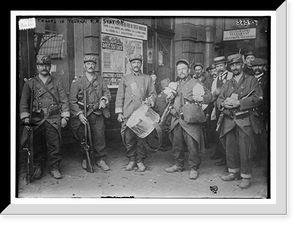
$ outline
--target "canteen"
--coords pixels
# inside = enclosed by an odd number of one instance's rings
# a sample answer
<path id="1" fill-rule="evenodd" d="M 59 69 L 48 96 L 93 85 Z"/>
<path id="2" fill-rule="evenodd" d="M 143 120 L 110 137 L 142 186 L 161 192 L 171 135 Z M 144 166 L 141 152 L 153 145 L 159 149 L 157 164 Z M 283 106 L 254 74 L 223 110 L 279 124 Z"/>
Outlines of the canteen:
<path id="1" fill-rule="evenodd" d="M 147 137 L 155 128 L 155 124 L 156 126 L 160 119 L 160 117 L 158 113 L 157 113 L 151 108 L 147 105 L 146 104 L 142 104 L 137 110 L 135 110 L 128 120 L 127 125 L 138 137 L 143 138 Z"/>

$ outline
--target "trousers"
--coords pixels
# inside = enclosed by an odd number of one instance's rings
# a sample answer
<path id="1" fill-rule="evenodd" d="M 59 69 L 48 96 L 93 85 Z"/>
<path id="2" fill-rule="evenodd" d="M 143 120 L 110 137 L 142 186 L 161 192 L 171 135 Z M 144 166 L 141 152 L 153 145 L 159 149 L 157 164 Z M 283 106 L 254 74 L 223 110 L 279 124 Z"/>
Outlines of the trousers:
<path id="1" fill-rule="evenodd" d="M 249 156 L 251 148 L 250 137 L 246 134 L 244 132 L 240 127 L 236 126 L 232 129 L 232 130 L 227 133 L 222 138 L 224 137 L 224 140 L 223 140 L 226 151 L 226 159 L 229 172 L 241 172 L 241 177 L 246 178 L 251 178 L 252 174 L 252 158 L 253 157 Z M 252 126 L 247 126 L 250 127 Z"/>
<path id="2" fill-rule="evenodd" d="M 124 129 L 121 129 L 122 134 L 123 142 L 126 148 L 126 156 L 130 161 L 143 162 L 147 157 L 147 152 L 143 145 L 143 140 L 146 140 L 141 138 L 140 138 L 129 128 L 124 125 L 123 128 Z"/>
<path id="3" fill-rule="evenodd" d="M 93 148 L 92 148 L 96 159 L 97 158 L 102 158 L 104 159 L 107 155 L 107 151 L 105 150 L 106 146 L 105 133 L 105 128 L 104 119 L 103 115 L 97 115 L 93 113 L 91 113 L 87 118 L 91 129 L 91 133 Z M 84 133 L 84 126 L 85 125 L 81 124 L 78 129 L 77 133 L 78 139 L 81 143 L 84 138 L 85 134 Z M 86 154 L 85 149 L 84 151 L 83 145 L 81 145 L 80 150 L 82 157 L 85 158 Z M 89 141 L 90 140 L 86 141 L 89 142 Z"/>
<path id="4" fill-rule="evenodd" d="M 34 160 L 35 167 L 36 166 L 42 167 L 43 166 L 45 162 L 47 162 L 49 169 L 57 169 L 62 159 L 61 146 L 61 142 L 59 134 L 56 128 L 51 125 L 48 121 L 44 121 L 38 128 L 34 130 L 33 135 Z"/>
<path id="5" fill-rule="evenodd" d="M 185 152 L 184 148 L 188 148 L 188 161 L 191 169 L 198 170 L 200 166 L 201 162 L 201 158 L 199 154 L 199 149 L 197 141 L 188 134 L 180 125 L 181 124 L 177 124 L 171 132 L 172 136 L 172 150 L 175 161 L 175 164 L 179 167 L 183 167 L 184 165 Z"/>

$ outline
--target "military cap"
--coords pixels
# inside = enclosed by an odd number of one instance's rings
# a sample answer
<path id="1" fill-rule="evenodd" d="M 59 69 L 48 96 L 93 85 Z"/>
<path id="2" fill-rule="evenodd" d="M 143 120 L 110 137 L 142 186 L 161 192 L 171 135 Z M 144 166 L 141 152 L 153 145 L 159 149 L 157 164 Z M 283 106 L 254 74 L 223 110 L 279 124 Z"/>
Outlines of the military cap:
<path id="1" fill-rule="evenodd" d="M 254 55 L 256 54 L 252 51 L 249 51 L 245 53 L 244 56 L 245 58 L 250 55 L 256 56 Z"/>
<path id="2" fill-rule="evenodd" d="M 199 63 L 195 63 L 193 67 L 195 70 L 196 65 L 197 66 L 203 67 L 201 68 L 204 69 L 203 64 Z"/>
<path id="3" fill-rule="evenodd" d="M 216 64 L 212 64 L 206 68 L 206 71 L 208 71 L 216 68 L 215 65 Z"/>
<path id="4" fill-rule="evenodd" d="M 242 55 L 240 54 L 234 54 L 229 56 L 228 55 L 228 60 L 229 64 L 238 63 L 238 62 L 243 63 Z"/>
<path id="5" fill-rule="evenodd" d="M 143 59 L 142 60 L 142 55 L 138 54 L 130 56 L 129 62 L 130 60 L 130 62 L 134 60 L 138 60 L 142 61 Z"/>
<path id="6" fill-rule="evenodd" d="M 255 58 L 251 63 L 252 66 L 256 66 L 265 65 L 266 64 L 266 60 L 259 58 Z"/>
<path id="7" fill-rule="evenodd" d="M 95 56 L 89 55 L 85 55 L 83 61 L 84 63 L 89 62 L 94 62 L 96 65 L 97 61 L 97 58 Z"/>
<path id="8" fill-rule="evenodd" d="M 51 59 L 50 55 L 37 55 L 36 64 L 40 64 L 38 65 L 45 64 L 51 64 Z"/>
<path id="9" fill-rule="evenodd" d="M 214 64 L 225 63 L 229 62 L 228 61 L 225 56 L 218 56 L 220 57 L 215 57 L 214 60 Z"/>
<path id="10" fill-rule="evenodd" d="M 177 66 L 181 63 L 182 63 L 188 66 L 189 67 L 190 66 L 189 62 L 185 59 L 181 59 L 176 62 L 176 66 Z"/>

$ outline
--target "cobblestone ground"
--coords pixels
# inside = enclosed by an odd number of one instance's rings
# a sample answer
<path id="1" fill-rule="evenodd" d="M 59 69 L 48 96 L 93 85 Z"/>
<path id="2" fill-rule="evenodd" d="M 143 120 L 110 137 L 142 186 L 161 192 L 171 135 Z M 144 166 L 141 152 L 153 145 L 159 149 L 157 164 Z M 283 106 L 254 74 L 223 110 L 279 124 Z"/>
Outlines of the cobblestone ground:
<path id="1" fill-rule="evenodd" d="M 209 159 L 214 153 L 214 145 L 207 149 L 206 153 L 201 155 L 202 159 L 198 179 L 194 180 L 189 179 L 189 169 L 186 156 L 185 169 L 183 172 L 173 173 L 166 173 L 165 168 L 173 165 L 173 158 L 171 150 L 166 151 L 150 152 L 145 162 L 147 168 L 145 172 L 131 171 L 125 171 L 124 168 L 129 162 L 125 156 L 125 149 L 120 141 L 109 141 L 107 145 L 108 155 L 107 162 L 112 170 L 108 171 L 103 171 L 95 166 L 94 173 L 89 173 L 81 168 L 81 162 L 78 150 L 80 146 L 76 143 L 63 145 L 64 157 L 59 167 L 64 178 L 57 180 L 52 178 L 45 166 L 44 176 L 40 179 L 26 185 L 24 178 L 24 174 L 21 170 L 19 176 L 17 196 L 21 198 L 76 198 L 81 197 L 85 198 L 114 197 L 158 198 L 268 198 L 268 186 L 266 177 L 263 174 L 263 166 L 258 161 L 254 165 L 252 183 L 249 189 L 240 189 L 238 185 L 240 181 L 224 182 L 219 177 L 225 173 L 225 166 L 215 166 L 216 160 Z"/>

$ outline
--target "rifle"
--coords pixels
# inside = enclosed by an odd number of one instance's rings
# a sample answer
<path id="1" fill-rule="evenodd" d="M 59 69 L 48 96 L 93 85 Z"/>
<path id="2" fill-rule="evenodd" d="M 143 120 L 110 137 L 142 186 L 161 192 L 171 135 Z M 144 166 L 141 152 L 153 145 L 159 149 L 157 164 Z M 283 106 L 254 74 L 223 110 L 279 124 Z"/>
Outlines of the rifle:
<path id="1" fill-rule="evenodd" d="M 23 138 L 27 138 L 27 141 L 26 146 L 22 148 L 24 149 L 22 150 L 25 151 L 27 155 L 27 159 L 26 176 L 26 184 L 31 183 L 33 176 L 34 171 L 33 148 L 33 131 L 32 126 L 33 128 L 32 119 L 33 105 L 34 91 L 35 83 L 33 83 L 33 88 L 31 92 L 30 105 L 30 112 L 28 128 L 25 125 L 25 129 L 23 131 L 23 134 L 21 139 L 21 143 L 22 147 L 24 144 L 23 140 L 25 141 L 26 139 Z M 28 131 L 27 132 L 27 136 L 23 137 L 26 133 L 24 131 Z"/>
<path id="2" fill-rule="evenodd" d="M 165 108 L 161 116 L 160 120 L 158 124 L 161 126 L 163 126 L 163 125 L 165 122 L 170 112 L 171 106 L 171 101 L 168 101 L 168 103 Z"/>
<path id="3" fill-rule="evenodd" d="M 90 127 L 89 123 L 87 122 L 88 123 L 84 125 L 84 137 L 81 144 L 83 145 L 83 149 L 85 150 L 87 161 L 87 169 L 86 167 L 87 172 L 91 172 L 92 173 L 94 172 L 93 167 L 94 159 L 91 158 L 91 155 L 93 155 L 92 148 L 91 140 Z M 84 108 L 84 115 L 86 118 L 87 120 L 87 100 L 86 89 L 83 90 Z M 89 142 L 88 144 L 88 140 L 89 138 Z M 89 144 L 90 142 L 90 146 Z"/>

